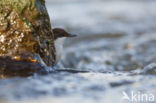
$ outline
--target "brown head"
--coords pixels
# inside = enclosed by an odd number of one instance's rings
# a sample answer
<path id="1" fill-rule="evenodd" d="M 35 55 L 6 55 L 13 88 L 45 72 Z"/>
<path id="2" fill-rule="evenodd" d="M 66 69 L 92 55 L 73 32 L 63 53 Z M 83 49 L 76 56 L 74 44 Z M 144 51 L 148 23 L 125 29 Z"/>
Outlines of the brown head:
<path id="1" fill-rule="evenodd" d="M 53 30 L 54 36 L 54 40 L 55 40 L 62 37 L 76 37 L 76 35 L 72 34 L 71 34 L 67 32 L 63 29 L 59 28 L 54 28 Z"/>

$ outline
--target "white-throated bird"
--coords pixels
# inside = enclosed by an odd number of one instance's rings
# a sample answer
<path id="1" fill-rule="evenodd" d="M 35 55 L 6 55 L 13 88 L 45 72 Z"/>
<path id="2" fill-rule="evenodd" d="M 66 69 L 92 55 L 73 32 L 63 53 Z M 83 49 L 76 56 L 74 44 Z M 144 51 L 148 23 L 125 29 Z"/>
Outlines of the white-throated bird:
<path id="1" fill-rule="evenodd" d="M 68 37 L 75 37 L 78 35 L 72 34 L 71 34 L 67 32 L 63 29 L 59 28 L 54 28 L 53 30 L 55 43 L 56 55 L 56 63 L 61 59 L 63 48 L 64 40 Z"/>

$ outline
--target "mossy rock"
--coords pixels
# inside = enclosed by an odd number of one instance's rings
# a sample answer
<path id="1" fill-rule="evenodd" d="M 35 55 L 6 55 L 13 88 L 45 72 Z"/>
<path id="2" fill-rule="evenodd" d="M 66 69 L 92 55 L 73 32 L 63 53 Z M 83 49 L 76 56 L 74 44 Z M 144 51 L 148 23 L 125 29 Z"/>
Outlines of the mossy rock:
<path id="1" fill-rule="evenodd" d="M 42 60 L 46 65 L 51 66 L 55 65 L 55 54 L 54 37 L 50 23 L 50 21 L 45 5 L 45 0 L 0 0 L 0 58 L 10 58 L 13 60 L 18 61 L 37 62 L 41 63 Z M 7 62 L 6 64 L 3 65 L 7 65 Z"/>

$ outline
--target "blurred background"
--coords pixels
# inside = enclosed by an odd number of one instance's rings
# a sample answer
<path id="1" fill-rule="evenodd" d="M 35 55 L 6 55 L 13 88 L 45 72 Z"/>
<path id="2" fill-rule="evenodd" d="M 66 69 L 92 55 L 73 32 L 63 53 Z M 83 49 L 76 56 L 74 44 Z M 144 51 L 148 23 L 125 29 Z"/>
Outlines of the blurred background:
<path id="1" fill-rule="evenodd" d="M 53 28 L 59 27 L 63 28 L 69 32 L 79 36 L 71 39 L 67 39 L 64 45 L 63 57 L 55 69 L 76 70 L 76 73 L 68 72 L 62 72 L 54 73 L 43 76 L 37 75 L 26 78 L 16 78 L 0 80 L 0 88 L 3 88 L 0 93 L 0 100 L 9 100 L 11 99 L 11 103 L 15 101 L 15 103 L 85 103 L 130 103 L 131 101 L 127 99 L 123 100 L 123 91 L 130 97 L 132 92 L 136 93 L 137 95 L 145 93 L 146 95 L 152 94 L 155 98 L 153 101 L 139 101 L 139 103 L 156 103 L 156 12 L 156 0 L 45 0 L 47 1 L 46 5 L 50 16 L 51 22 Z M 81 71 L 87 71 L 85 73 Z"/>
<path id="2" fill-rule="evenodd" d="M 56 0 L 48 0 L 47 5 L 48 10 L 52 23 L 53 28 L 60 27 L 64 28 L 71 33 L 79 35 L 74 39 L 68 39 L 65 44 L 64 54 L 64 58 L 62 64 L 66 67 L 70 67 L 82 69 L 91 69 L 95 71 L 100 70 L 110 70 L 114 69 L 121 70 L 133 70 L 138 68 L 142 68 L 147 65 L 151 63 L 156 61 L 155 47 L 156 41 L 156 15 L 155 11 L 156 7 L 156 2 L 151 0 Z"/>

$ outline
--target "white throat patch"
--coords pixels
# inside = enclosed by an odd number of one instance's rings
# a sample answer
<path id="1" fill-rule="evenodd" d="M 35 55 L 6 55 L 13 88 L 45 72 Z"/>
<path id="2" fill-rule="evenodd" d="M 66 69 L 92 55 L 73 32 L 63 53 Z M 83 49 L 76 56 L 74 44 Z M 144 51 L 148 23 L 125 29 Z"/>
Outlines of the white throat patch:
<path id="1" fill-rule="evenodd" d="M 64 37 L 56 39 L 55 43 L 56 55 L 56 63 L 58 63 L 58 62 L 61 58 L 62 54 L 64 41 L 66 38 L 67 37 Z"/>

